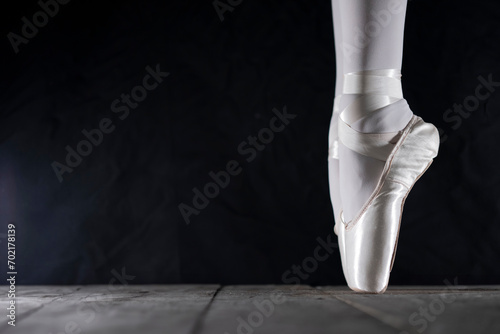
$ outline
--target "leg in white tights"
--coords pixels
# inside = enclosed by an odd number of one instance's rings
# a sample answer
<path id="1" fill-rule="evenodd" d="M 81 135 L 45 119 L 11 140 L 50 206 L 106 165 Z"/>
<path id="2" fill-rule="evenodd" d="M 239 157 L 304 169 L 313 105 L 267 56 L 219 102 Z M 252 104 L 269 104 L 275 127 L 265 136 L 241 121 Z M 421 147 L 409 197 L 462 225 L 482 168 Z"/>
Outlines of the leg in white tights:
<path id="1" fill-rule="evenodd" d="M 337 78 L 336 96 L 330 133 L 329 166 L 331 196 L 335 212 L 336 230 L 344 275 L 350 288 L 360 292 L 383 293 L 387 287 L 395 255 L 404 202 L 413 185 L 429 166 L 437 153 L 439 145 L 439 134 L 434 126 L 413 115 L 402 93 L 401 80 L 401 69 L 406 0 L 331 0 L 334 13 L 335 44 L 337 59 L 337 69 L 342 76 Z"/>
<path id="2" fill-rule="evenodd" d="M 337 77 L 336 104 L 342 115 L 340 121 L 356 131 L 364 133 L 396 133 L 404 128 L 411 118 L 413 114 L 406 102 L 402 97 L 399 77 L 402 61 L 403 38 L 406 9 L 406 0 L 331 0 L 334 13 L 335 43 L 337 59 L 337 72 L 344 74 L 342 78 Z M 374 190 L 385 163 L 383 158 L 379 159 L 371 153 L 361 154 L 347 147 L 339 140 L 338 147 L 338 170 L 339 180 L 335 182 L 335 161 L 330 163 L 332 198 L 335 207 L 337 202 L 341 202 L 344 219 L 346 223 L 355 217 Z M 336 199 L 335 183 L 340 185 L 340 199 Z M 391 71 L 369 72 L 373 70 L 393 70 Z M 373 99 L 373 94 L 380 96 Z M 366 79 L 368 75 L 376 75 Z"/>

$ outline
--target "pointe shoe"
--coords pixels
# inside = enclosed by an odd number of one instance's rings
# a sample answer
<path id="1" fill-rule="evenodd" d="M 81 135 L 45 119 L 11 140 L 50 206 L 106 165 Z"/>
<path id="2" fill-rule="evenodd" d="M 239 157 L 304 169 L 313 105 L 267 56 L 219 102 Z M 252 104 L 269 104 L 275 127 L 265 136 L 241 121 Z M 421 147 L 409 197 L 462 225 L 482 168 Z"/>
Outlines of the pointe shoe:
<path id="1" fill-rule="evenodd" d="M 348 121 L 360 117 L 402 98 L 402 93 L 393 80 L 399 80 L 400 74 L 394 70 L 376 70 L 347 74 L 344 92 L 357 94 L 362 81 L 364 94 L 368 88 L 371 94 L 361 97 L 366 100 L 361 105 L 371 105 L 370 110 L 358 110 L 348 107 L 344 110 L 355 111 L 350 114 L 342 113 L 339 122 L 339 141 L 350 149 L 362 154 L 384 161 L 384 167 L 375 189 L 369 198 L 352 220 L 345 222 L 341 211 L 340 218 L 342 225 L 337 227 L 341 255 L 345 277 L 350 288 L 355 291 L 369 293 L 383 293 L 387 288 L 395 256 L 404 203 L 412 187 L 427 169 L 437 154 L 439 146 L 439 135 L 437 129 L 431 124 L 414 115 L 404 129 L 396 133 L 372 134 L 360 133 L 350 127 Z"/>

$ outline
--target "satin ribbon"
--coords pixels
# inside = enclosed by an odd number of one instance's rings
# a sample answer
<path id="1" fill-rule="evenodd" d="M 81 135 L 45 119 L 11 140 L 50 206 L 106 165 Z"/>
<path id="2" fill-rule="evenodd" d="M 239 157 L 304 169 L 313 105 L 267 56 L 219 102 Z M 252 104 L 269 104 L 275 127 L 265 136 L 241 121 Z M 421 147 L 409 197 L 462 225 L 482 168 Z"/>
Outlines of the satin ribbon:
<path id="1" fill-rule="evenodd" d="M 383 161 L 385 161 L 393 149 L 398 132 L 384 133 L 380 134 L 364 133 L 354 130 L 350 125 L 358 120 L 403 98 L 402 90 L 400 81 L 401 75 L 400 70 L 392 69 L 386 69 L 382 70 L 372 70 L 347 73 L 344 77 L 344 81 L 343 94 L 362 94 L 356 99 L 341 112 L 338 125 L 338 136 L 343 145 L 356 152 Z"/>

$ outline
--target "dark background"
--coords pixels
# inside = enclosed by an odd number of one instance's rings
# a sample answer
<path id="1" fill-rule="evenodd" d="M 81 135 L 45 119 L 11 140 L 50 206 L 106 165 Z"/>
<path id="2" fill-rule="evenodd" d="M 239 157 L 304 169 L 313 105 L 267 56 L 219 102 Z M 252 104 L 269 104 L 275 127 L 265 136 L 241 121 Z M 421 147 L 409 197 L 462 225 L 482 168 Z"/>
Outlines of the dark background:
<path id="1" fill-rule="evenodd" d="M 319 236 L 325 240 L 332 234 L 333 218 L 328 189 L 327 137 L 334 95 L 335 59 L 330 0 L 245 0 L 220 20 L 211 1 L 70 1 L 15 54 L 6 36 L 10 32 L 20 34 L 23 15 L 30 19 L 40 8 L 36 0 L 6 2 L 1 12 L 0 135 L 0 277 L 5 276 L 7 222 L 16 224 L 18 284 L 108 283 L 121 270 L 134 277 L 132 283 L 282 283 L 282 274 L 313 254 Z M 438 158 L 414 188 L 406 203 L 397 256 L 390 284 L 443 284 L 445 279 L 463 284 L 500 284 L 499 163 L 500 93 L 496 90 L 466 117 L 452 112 L 453 121 L 444 118 L 446 110 L 474 95 L 480 76 L 500 82 L 500 6 L 497 1 L 447 1 L 422 0 L 409 2 L 406 24 L 403 69 L 404 93 L 414 112 L 441 129 L 442 141 Z M 232 159 L 239 161 L 244 170 L 187 225 L 178 210 L 179 203 L 191 204 L 194 187 L 201 188 L 210 181 L 209 172 L 222 170 Z M 60 184 L 51 166 L 53 161 L 64 163 L 67 144 L 74 148 L 84 137 L 80 131 L 93 129 L 107 116 L 116 127 Z M 158 65 L 170 74 L 124 121 L 111 111 L 110 103 L 142 82 L 146 67 Z M 250 163 L 236 150 L 239 144 L 269 124 L 273 108 L 284 109 L 298 116 Z M 345 284 L 337 250 L 301 283 L 312 284 Z"/>

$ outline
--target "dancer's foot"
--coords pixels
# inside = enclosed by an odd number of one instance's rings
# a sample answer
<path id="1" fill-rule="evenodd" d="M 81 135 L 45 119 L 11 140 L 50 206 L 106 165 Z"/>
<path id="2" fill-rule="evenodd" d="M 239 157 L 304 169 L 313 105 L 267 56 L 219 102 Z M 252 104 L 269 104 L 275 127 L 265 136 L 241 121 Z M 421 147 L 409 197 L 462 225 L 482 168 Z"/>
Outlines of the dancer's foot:
<path id="1" fill-rule="evenodd" d="M 385 161 L 391 149 L 391 145 L 386 142 L 395 143 L 398 139 L 401 131 L 408 123 L 413 115 L 407 103 L 403 98 L 399 70 L 376 70 L 346 74 L 344 79 L 343 95 L 338 104 L 342 111 L 339 122 L 339 131 L 344 132 L 345 142 L 339 145 L 340 169 L 339 177 L 344 218 L 348 221 L 352 220 L 359 212 L 374 190 L 384 167 Z"/>
<path id="2" fill-rule="evenodd" d="M 428 167 L 438 152 L 439 138 L 436 128 L 413 115 L 402 95 L 399 70 L 376 70 L 353 73 L 345 75 L 344 94 L 356 94 L 342 112 L 339 121 L 339 160 L 340 194 L 342 207 L 341 216 L 342 225 L 337 227 L 340 248 L 344 272 L 349 286 L 356 291 L 380 293 L 386 290 L 395 252 L 404 201 L 413 185 Z"/>

